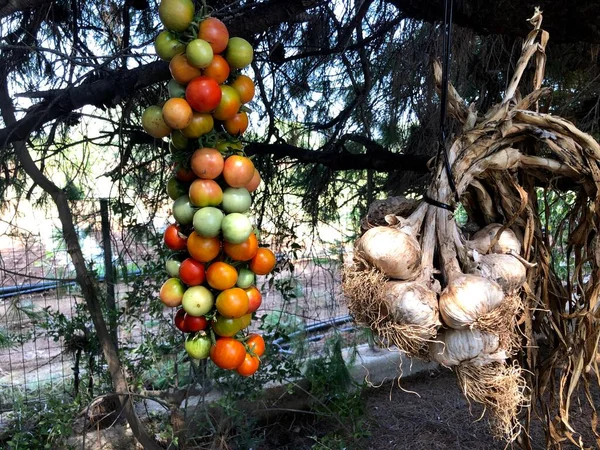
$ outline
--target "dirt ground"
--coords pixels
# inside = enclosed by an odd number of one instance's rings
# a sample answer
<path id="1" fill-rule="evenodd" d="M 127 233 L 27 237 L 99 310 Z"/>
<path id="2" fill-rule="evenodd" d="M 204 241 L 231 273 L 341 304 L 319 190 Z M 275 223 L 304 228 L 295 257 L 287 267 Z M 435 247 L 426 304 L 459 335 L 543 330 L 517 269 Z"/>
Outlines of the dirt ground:
<path id="1" fill-rule="evenodd" d="M 401 390 L 395 382 L 385 384 L 380 387 L 367 389 L 364 394 L 364 414 L 361 427 L 354 436 L 345 436 L 339 423 L 328 419 L 324 421 L 315 416 L 296 414 L 283 417 L 275 424 L 271 424 L 265 431 L 263 444 L 258 446 L 256 450 L 293 450 L 324 449 L 383 450 L 502 450 L 506 448 L 506 442 L 493 439 L 486 415 L 480 420 L 482 409 L 479 405 L 469 405 L 459 389 L 454 374 L 447 370 L 419 374 L 403 381 Z M 537 422 L 531 430 L 533 450 L 546 449 L 543 432 Z M 584 442 L 589 449 L 598 448 L 592 438 L 588 435 Z M 563 450 L 578 448 L 564 443 Z M 600 396 L 595 392 L 596 404 L 600 404 Z M 340 436 L 344 439 L 333 439 Z"/>

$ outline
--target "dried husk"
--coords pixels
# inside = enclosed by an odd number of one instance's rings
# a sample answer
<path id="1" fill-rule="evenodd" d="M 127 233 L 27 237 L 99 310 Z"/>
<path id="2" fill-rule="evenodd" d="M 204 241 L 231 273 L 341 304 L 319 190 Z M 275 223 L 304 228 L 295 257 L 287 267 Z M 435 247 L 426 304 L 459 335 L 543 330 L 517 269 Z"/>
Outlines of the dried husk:
<path id="1" fill-rule="evenodd" d="M 446 329 L 438 334 L 436 341 L 430 344 L 430 355 L 431 359 L 445 366 L 450 367 L 466 364 L 477 366 L 485 365 L 495 361 L 504 361 L 508 356 L 506 350 L 501 348 L 499 337 L 494 334 L 480 331 L 476 329 Z"/>
<path id="2" fill-rule="evenodd" d="M 526 280 L 526 275 L 527 269 L 518 259 L 511 255 L 507 254 L 494 254 L 482 255 L 475 251 L 473 255 L 474 265 L 469 272 L 486 278 L 498 283 L 504 292 L 508 294 L 512 293 L 522 287 Z"/>
<path id="3" fill-rule="evenodd" d="M 482 254 L 493 253 L 501 254 L 510 252 L 511 250 L 518 254 L 521 254 L 522 244 L 514 232 L 510 229 L 504 229 L 492 247 L 492 245 L 499 231 L 503 226 L 497 223 L 493 223 L 486 226 L 477 232 L 472 236 L 471 240 L 467 241 L 466 246 Z"/>
<path id="4" fill-rule="evenodd" d="M 441 325 L 439 318 L 437 295 L 428 287 L 424 283 L 417 281 L 390 281 L 385 283 L 383 290 L 383 300 L 393 321 L 399 324 L 420 326 L 427 330 L 434 329 Z M 428 333 L 428 337 L 431 337 L 431 333 Z"/>
<path id="5" fill-rule="evenodd" d="M 501 287 L 495 282 L 481 276 L 470 274 L 462 274 L 450 280 L 450 282 L 442 292 L 439 299 L 439 309 L 443 321 L 448 327 L 456 329 L 461 329 L 470 327 L 476 324 L 480 319 L 496 309 L 501 305 L 504 299 L 504 294 Z"/>
<path id="6" fill-rule="evenodd" d="M 366 231 L 360 239 L 355 243 L 354 257 L 370 266 L 376 268 L 389 278 L 404 280 L 412 280 L 420 274 L 421 268 L 421 248 L 418 240 L 412 235 L 400 229 L 389 227 L 375 227 Z"/>

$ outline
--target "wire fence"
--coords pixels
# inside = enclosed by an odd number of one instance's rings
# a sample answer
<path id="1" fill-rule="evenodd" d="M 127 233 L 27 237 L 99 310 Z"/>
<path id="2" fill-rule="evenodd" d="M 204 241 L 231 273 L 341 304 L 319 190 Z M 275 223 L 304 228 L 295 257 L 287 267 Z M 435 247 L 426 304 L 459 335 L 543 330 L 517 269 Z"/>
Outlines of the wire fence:
<path id="1" fill-rule="evenodd" d="M 57 390 L 72 395 L 74 388 L 73 380 L 84 376 L 80 371 L 82 352 L 73 345 L 73 335 L 68 341 L 38 323 L 50 317 L 55 321 L 60 314 L 67 319 L 75 318 L 85 303 L 74 280 L 75 274 L 62 238 L 58 219 L 50 214 L 38 213 L 3 219 L 0 241 L 0 425 L 11 418 L 18 404 L 44 403 L 47 395 Z M 257 284 L 263 295 L 263 303 L 259 311 L 265 321 L 276 322 L 290 334 L 314 330 L 313 340 L 321 339 L 323 330 L 331 326 L 347 330 L 348 314 L 340 289 L 340 267 L 347 250 L 340 244 L 334 246 L 316 245 L 306 246 L 290 260 L 285 252 L 279 254 L 280 262 L 287 268 L 272 279 L 263 279 Z M 160 258 L 149 237 L 166 225 L 166 216 L 157 222 L 157 228 L 145 236 L 125 230 L 118 220 L 111 218 L 109 225 L 115 275 L 115 305 L 127 314 L 127 295 L 133 289 L 135 277 L 144 277 L 143 270 L 147 261 Z M 88 202 L 79 209 L 87 211 L 78 225 L 79 238 L 85 258 L 104 288 L 105 269 L 99 201 Z M 155 325 L 151 319 L 137 321 L 135 326 L 119 326 L 119 342 L 142 342 Z M 157 291 L 147 302 L 160 302 Z M 289 351 L 289 347 L 282 345 L 280 351 Z M 165 310 L 164 315 L 172 315 L 172 311 Z M 19 205 L 11 205 L 17 211 Z"/>

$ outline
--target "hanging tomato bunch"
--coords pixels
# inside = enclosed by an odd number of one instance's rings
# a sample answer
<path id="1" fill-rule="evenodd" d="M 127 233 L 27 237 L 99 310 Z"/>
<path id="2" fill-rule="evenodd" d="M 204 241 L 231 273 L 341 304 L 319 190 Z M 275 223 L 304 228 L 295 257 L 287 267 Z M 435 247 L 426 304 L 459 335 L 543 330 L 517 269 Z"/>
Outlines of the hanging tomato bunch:
<path id="1" fill-rule="evenodd" d="M 258 368 L 266 345 L 259 334 L 249 334 L 246 330 L 263 299 L 255 284 L 257 275 L 265 275 L 272 271 L 276 262 L 275 255 L 268 249 L 260 246 L 248 212 L 252 203 L 252 193 L 260 186 L 261 178 L 251 159 L 246 156 L 239 138 L 248 128 L 247 103 L 253 99 L 255 88 L 252 79 L 240 72 L 253 60 L 253 48 L 245 39 L 230 36 L 226 27 L 218 18 L 207 17 L 201 12 L 198 19 L 192 0 L 162 0 L 159 9 L 160 19 L 166 29 L 159 33 L 155 41 L 155 48 L 159 57 L 168 61 L 172 78 L 168 84 L 169 97 L 162 106 L 154 105 L 147 108 L 142 115 L 143 128 L 153 137 L 159 139 L 169 136 L 174 172 L 167 185 L 168 196 L 174 201 L 172 210 L 175 223 L 168 226 L 164 235 L 165 245 L 175 252 L 166 262 L 166 270 L 170 277 L 161 287 L 160 298 L 167 307 L 179 308 L 174 317 L 176 327 L 187 334 L 185 347 L 190 357 L 197 359 L 209 358 L 219 367 L 236 371 L 245 376 L 252 375 Z"/>

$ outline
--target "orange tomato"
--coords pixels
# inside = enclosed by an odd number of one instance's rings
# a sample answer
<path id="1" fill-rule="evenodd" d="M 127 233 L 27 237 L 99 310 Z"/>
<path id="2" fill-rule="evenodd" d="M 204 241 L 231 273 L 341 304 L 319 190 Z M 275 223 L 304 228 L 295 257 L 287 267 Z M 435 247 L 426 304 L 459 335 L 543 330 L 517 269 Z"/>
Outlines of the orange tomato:
<path id="1" fill-rule="evenodd" d="M 249 353 L 246 353 L 244 360 L 241 365 L 236 368 L 236 370 L 239 374 L 243 376 L 248 377 L 254 374 L 258 370 L 260 363 L 260 361 L 258 357 L 250 355 Z"/>
<path id="2" fill-rule="evenodd" d="M 235 261 L 246 261 L 250 260 L 255 256 L 258 249 L 258 241 L 255 234 L 251 233 L 247 240 L 239 244 L 234 244 L 224 241 L 223 247 L 225 254 Z"/>
<path id="3" fill-rule="evenodd" d="M 201 113 L 194 111 L 190 124 L 188 126 L 181 130 L 182 135 L 190 139 L 196 139 L 210 132 L 214 127 L 214 120 L 211 114 L 205 113 Z"/>
<path id="4" fill-rule="evenodd" d="M 210 64 L 203 70 L 203 74 L 208 77 L 214 79 L 219 85 L 225 82 L 229 76 L 230 72 L 230 67 L 225 58 L 220 55 L 214 55 L 212 60 Z"/>
<path id="5" fill-rule="evenodd" d="M 227 318 L 239 318 L 243 316 L 247 313 L 248 305 L 248 297 L 243 289 L 234 287 L 222 291 L 217 297 L 215 304 L 217 311 L 223 316 Z"/>
<path id="6" fill-rule="evenodd" d="M 251 101 L 255 94 L 255 85 L 252 79 L 245 75 L 238 75 L 231 85 L 238 93 L 242 104 L 247 103 Z"/>
<path id="7" fill-rule="evenodd" d="M 234 136 L 238 136 L 243 134 L 247 130 L 249 123 L 247 114 L 245 111 L 241 111 L 231 118 L 224 121 L 223 125 L 226 131 L 230 134 Z"/>
<path id="8" fill-rule="evenodd" d="M 217 261 L 211 264 L 206 271 L 206 279 L 208 283 L 212 288 L 223 291 L 234 287 L 236 283 L 238 274 L 236 269 L 232 266 L 224 262 Z M 244 293 L 247 301 L 247 295 Z M 245 309 L 243 313 L 247 313 Z"/>
<path id="9" fill-rule="evenodd" d="M 163 118 L 166 124 L 170 126 L 171 128 L 180 130 L 185 128 L 192 122 L 193 112 L 190 106 L 185 99 L 179 98 L 171 98 L 164 103 L 162 110 Z"/>
<path id="10" fill-rule="evenodd" d="M 187 84 L 193 79 L 197 77 L 202 75 L 202 70 L 192 66 L 188 61 L 186 55 L 183 53 L 174 56 L 171 60 L 169 64 L 169 68 L 173 79 L 179 83 L 183 85 Z"/>
<path id="11" fill-rule="evenodd" d="M 200 179 L 214 179 L 222 173 L 224 166 L 224 159 L 221 153 L 217 149 L 206 147 L 195 150 L 191 158 L 190 165 L 192 170 Z"/>
<path id="12" fill-rule="evenodd" d="M 224 161 L 223 176 L 226 183 L 230 186 L 235 188 L 244 187 L 251 181 L 254 176 L 254 165 L 250 159 L 244 156 L 235 155 L 231 155 Z"/>
<path id="13" fill-rule="evenodd" d="M 265 344 L 264 340 L 262 336 L 254 333 L 255 334 L 250 334 L 246 340 L 246 344 L 248 349 L 248 352 L 255 355 L 259 357 L 263 355 L 265 351 Z"/>
<path id="14" fill-rule="evenodd" d="M 200 262 L 208 262 L 216 258 L 220 251 L 220 242 L 217 237 L 209 238 L 200 237 L 194 230 L 189 236 L 187 240 L 187 249 L 191 256 L 196 260 Z"/>
<path id="15" fill-rule="evenodd" d="M 223 369 L 235 369 L 241 365 L 244 361 L 246 353 L 243 344 L 235 339 L 230 337 L 221 337 L 211 346 L 210 353 L 210 357 L 214 364 Z"/>
<path id="16" fill-rule="evenodd" d="M 256 254 L 249 263 L 249 267 L 251 271 L 258 275 L 265 275 L 272 271 L 275 266 L 276 262 L 276 258 L 272 251 L 266 248 L 259 248 Z M 188 240 L 189 243 L 189 237 Z"/>

